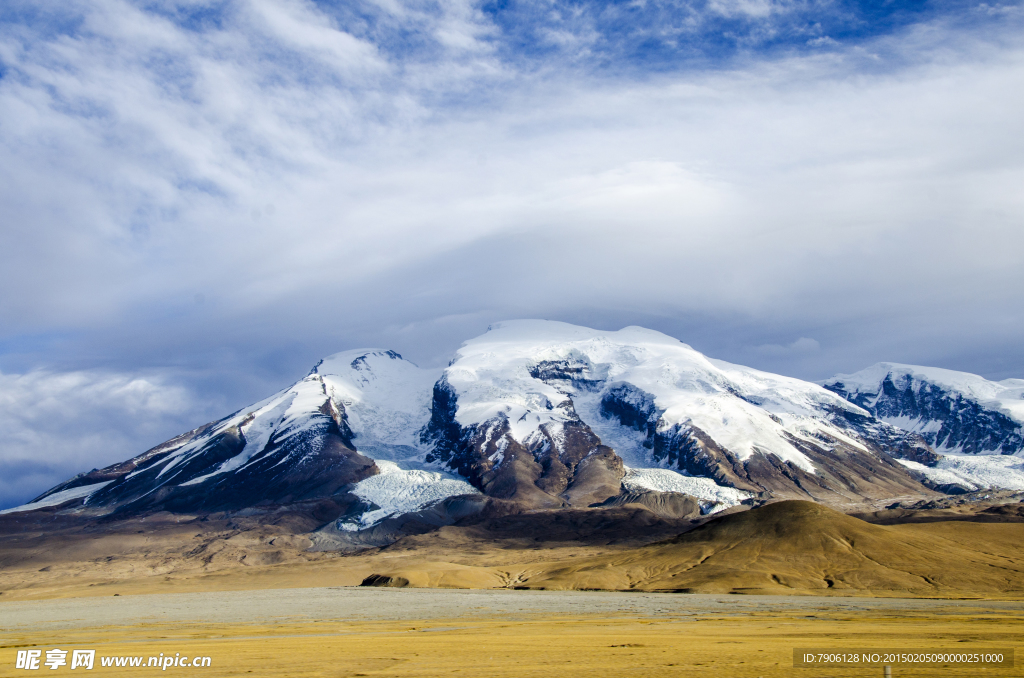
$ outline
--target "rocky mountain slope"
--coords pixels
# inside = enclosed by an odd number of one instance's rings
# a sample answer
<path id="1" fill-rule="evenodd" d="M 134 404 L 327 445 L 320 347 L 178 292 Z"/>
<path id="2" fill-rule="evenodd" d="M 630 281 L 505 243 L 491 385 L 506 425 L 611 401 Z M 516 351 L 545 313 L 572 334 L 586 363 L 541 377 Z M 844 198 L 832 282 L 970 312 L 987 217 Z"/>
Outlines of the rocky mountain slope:
<path id="1" fill-rule="evenodd" d="M 937 453 L 931 458 L 908 458 L 904 465 L 926 477 L 930 485 L 944 491 L 970 491 L 987 487 L 1000 487 L 1024 491 L 1024 413 L 1024 380 L 1014 378 L 995 383 L 976 375 L 942 369 L 890 363 L 880 363 L 854 374 L 840 374 L 822 383 L 825 388 L 870 412 L 878 419 L 920 436 Z"/>
<path id="2" fill-rule="evenodd" d="M 969 454 L 1020 454 L 1024 449 L 1024 379 L 1009 379 L 999 382 L 993 382 L 972 374 L 941 369 L 890 363 L 879 363 L 858 373 L 837 375 L 822 384 L 825 388 L 872 412 L 879 419 L 920 435 L 938 452 Z"/>
<path id="3" fill-rule="evenodd" d="M 712 502 L 716 488 L 729 488 L 755 496 L 802 497 L 830 501 L 897 495 L 922 489 L 890 456 L 928 452 L 921 439 L 874 419 L 865 411 L 813 384 L 712 360 L 665 334 L 634 327 L 611 333 L 544 321 L 520 321 L 497 326 L 481 337 L 465 343 L 434 388 L 431 418 L 420 439 L 431 449 L 426 458 L 452 468 L 492 496 L 514 499 L 534 507 L 585 505 L 618 495 L 623 479 L 671 477 L 681 490 Z"/>
<path id="4" fill-rule="evenodd" d="M 448 495 L 476 491 L 466 483 L 448 474 L 413 469 L 404 471 L 386 461 L 419 455 L 415 431 L 429 415 L 429 392 L 437 375 L 420 369 L 394 352 L 357 350 L 338 354 L 320 362 L 305 378 L 271 397 L 215 422 L 177 437 L 123 463 L 82 474 L 44 494 L 35 504 L 54 504 L 71 498 L 88 496 L 87 506 L 94 510 L 119 510 L 123 513 L 158 510 L 190 512 L 233 510 L 256 506 L 290 504 L 334 498 L 343 508 L 360 502 L 359 493 L 348 492 L 364 480 L 363 494 L 376 495 L 394 476 L 405 477 L 393 499 L 401 507 L 417 506 Z M 358 434 L 361 448 L 371 457 L 357 450 L 353 440 Z M 423 501 L 409 500 L 412 493 Z"/>
<path id="5" fill-rule="evenodd" d="M 304 379 L 259 403 L 173 439 L 133 459 L 72 478 L 19 510 L 49 506 L 94 515 L 133 515 L 158 511 L 198 514 L 220 511 L 257 513 L 301 509 L 321 517 L 334 537 L 375 534 L 374 540 L 444 524 L 478 513 L 638 504 L 677 514 L 689 505 L 706 514 L 743 502 L 795 497 L 844 506 L 893 498 L 932 496 L 908 462 L 931 463 L 936 455 L 923 435 L 899 428 L 833 389 L 710 359 L 670 336 L 633 326 L 613 333 L 548 321 L 515 321 L 497 325 L 462 346 L 446 369 L 421 369 L 391 350 L 362 350 L 342 352 L 319 362 Z"/>

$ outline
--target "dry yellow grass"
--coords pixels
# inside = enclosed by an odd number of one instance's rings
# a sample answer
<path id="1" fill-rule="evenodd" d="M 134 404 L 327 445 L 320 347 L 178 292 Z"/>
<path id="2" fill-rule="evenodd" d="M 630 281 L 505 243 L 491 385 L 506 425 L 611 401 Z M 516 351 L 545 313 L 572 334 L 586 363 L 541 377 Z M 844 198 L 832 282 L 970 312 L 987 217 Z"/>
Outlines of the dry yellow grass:
<path id="1" fill-rule="evenodd" d="M 549 543 L 535 547 L 529 539 L 484 540 L 474 530 L 452 527 L 406 539 L 392 547 L 349 556 L 309 551 L 310 539 L 280 526 L 187 521 L 175 516 L 147 517 L 144 523 L 84 531 L 71 524 L 58 537 L 36 522 L 0 540 L 0 676 L 30 675 L 13 668 L 17 649 L 90 648 L 102 656 L 153 656 L 178 653 L 213 658 L 209 669 L 169 668 L 161 674 L 197 673 L 206 676 L 431 678 L 468 676 L 494 678 L 642 676 L 729 678 L 881 676 L 881 668 L 793 668 L 793 648 L 965 650 L 996 647 L 1017 649 L 1024 636 L 1024 603 L 1024 579 L 1024 523 L 939 522 L 880 526 L 807 502 L 784 502 L 718 519 L 672 540 L 650 545 Z M 895 668 L 893 676 L 1022 676 L 1022 668 Z M 548 592 L 324 589 L 356 586 L 372 573 L 406 587 L 490 589 L 541 588 Z M 157 668 L 96 667 L 96 676 L 153 675 Z M 762 598 L 745 595 L 711 597 L 640 593 L 659 590 L 776 595 Z M 555 593 L 573 589 L 613 589 L 630 593 Z M 903 600 L 899 597 L 961 599 L 955 601 Z"/>
<path id="2" fill-rule="evenodd" d="M 209 677 L 254 675 L 264 678 L 336 677 L 425 678 L 484 676 L 489 678 L 665 676 L 720 678 L 814 676 L 881 676 L 881 669 L 793 669 L 793 647 L 825 647 L 926 648 L 964 650 L 976 647 L 1013 647 L 1021 641 L 1024 623 L 1018 616 L 974 610 L 969 614 L 950 614 L 949 610 L 889 612 L 859 612 L 838 608 L 816 612 L 813 618 L 791 611 L 689 617 L 569 616 L 500 620 L 491 616 L 373 622 L 334 621 L 305 623 L 245 624 L 175 623 L 92 628 L 87 625 L 59 632 L 6 633 L 0 656 L 0 676 L 24 674 L 13 669 L 16 647 L 94 648 L 101 655 L 155 656 L 161 653 L 212 657 L 210 669 L 169 668 L 164 674 L 198 674 Z M 1024 676 L 1021 668 L 951 669 L 897 667 L 894 676 Z M 151 675 L 155 669 L 97 668 L 94 672 L 106 676 Z"/>

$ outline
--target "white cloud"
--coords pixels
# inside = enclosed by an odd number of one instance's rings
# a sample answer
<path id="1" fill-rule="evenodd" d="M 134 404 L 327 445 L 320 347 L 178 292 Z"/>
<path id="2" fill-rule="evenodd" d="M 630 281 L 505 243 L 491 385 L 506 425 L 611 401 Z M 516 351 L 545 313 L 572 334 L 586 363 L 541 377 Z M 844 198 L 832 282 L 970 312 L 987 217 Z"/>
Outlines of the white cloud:
<path id="1" fill-rule="evenodd" d="M 78 473 L 127 459 L 168 438 L 202 423 L 218 403 L 200 399 L 188 389 L 162 378 L 94 371 L 56 372 L 36 371 L 25 374 L 0 374 L 0 508 L 20 504 Z"/>
<path id="2" fill-rule="evenodd" d="M 828 35 L 810 39 L 807 40 L 807 44 L 814 47 L 835 47 L 840 45 L 839 41 L 837 41 L 829 36 Z"/>
<path id="3" fill-rule="evenodd" d="M 24 229 L 6 251 L 4 283 L 26 293 L 0 299 L 13 327 L 52 329 L 86 320 L 113 322 L 125 311 L 175 294 L 189 300 L 198 290 L 237 313 L 252 313 L 327 285 L 338 290 L 499 234 L 520 234 L 519 249 L 531 250 L 530 233 L 541 228 L 554 248 L 571 246 L 615 272 L 594 288 L 613 296 L 627 278 L 643 285 L 645 299 L 689 308 L 778 309 L 808 290 L 829 289 L 844 296 L 879 285 L 898 287 L 901 296 L 932 297 L 935 288 L 911 282 L 942 260 L 948 281 L 971 290 L 988 277 L 987 291 L 1001 294 L 1015 282 L 1013 247 L 991 248 L 994 242 L 1015 242 L 1022 206 L 1011 187 L 1019 183 L 1021 51 L 990 54 L 966 44 L 955 67 L 937 60 L 871 76 L 839 58 L 799 58 L 733 72 L 663 76 L 643 84 L 517 77 L 495 61 L 488 72 L 445 59 L 403 71 L 307 2 L 272 0 L 244 3 L 223 28 L 190 32 L 118 0 L 79 6 L 89 29 L 74 37 L 41 38 L 3 52 L 12 75 L 0 82 L 0 116 L 15 134 L 6 136 L 3 202 Z M 454 5 L 434 23 L 480 37 L 482 19 L 469 6 Z M 439 95 L 470 91 L 464 105 L 439 105 Z M 403 6 L 404 15 L 420 27 L 429 20 Z M 278 49 L 298 51 L 298 61 L 272 57 Z"/>
<path id="4" fill-rule="evenodd" d="M 769 16 L 772 12 L 780 9 L 779 5 L 784 3 L 777 3 L 770 0 L 713 0 L 708 4 L 711 10 L 724 16 L 729 17 L 740 15 L 761 18 Z"/>
<path id="5" fill-rule="evenodd" d="M 337 27 L 311 3 L 303 0 L 248 0 L 246 8 L 253 18 L 258 30 L 279 45 L 299 51 L 316 61 L 324 61 L 336 75 L 352 77 L 371 72 L 386 70 L 388 64 L 380 58 L 374 45 L 358 39 Z"/>
<path id="6" fill-rule="evenodd" d="M 60 12 L 83 19 L 67 34 L 48 26 L 0 24 L 0 338 L 70 337 L 56 349 L 26 349 L 29 366 L 76 360 L 76 349 L 113 364 L 166 365 L 164 352 L 185 364 L 223 349 L 264 359 L 268 353 L 332 352 L 366 342 L 442 355 L 477 326 L 504 317 L 543 316 L 596 323 L 643 322 L 669 330 L 682 317 L 742 318 L 748 333 L 733 346 L 734 329 L 724 328 L 699 347 L 716 356 L 819 378 L 864 367 L 837 360 L 939 362 L 990 340 L 1017 347 L 1024 332 L 1018 291 L 1024 287 L 1024 117 L 1024 43 L 1013 25 L 978 37 L 938 22 L 856 46 L 832 45 L 828 53 L 735 64 L 718 70 L 603 75 L 572 60 L 601 37 L 581 18 L 568 60 L 524 67 L 501 57 L 494 27 L 475 4 L 380 2 L 382 25 L 423 39 L 403 54 L 357 25 L 300 0 L 230 2 L 218 23 L 187 29 L 171 18 L 190 3 L 163 2 L 164 15 L 123 0 L 68 1 Z M 66 468 L 115 448 L 123 458 L 139 451 L 143 434 L 118 434 L 113 413 Z M 64 438 L 28 439 L 48 418 L 31 419 L 23 408 L 5 422 L 21 449 L 65 449 Z M 137 410 L 139 424 L 189 419 L 154 402 Z M 765 2 L 719 4 L 730 15 L 775 11 Z M 809 334 L 821 342 L 820 351 L 784 343 Z M 39 393 L 22 384 L 17 402 L 37 403 Z M 129 412 L 128 400 L 110 394 L 116 403 L 103 412 Z M 778 352 L 755 349 L 785 336 Z M 103 448 L 103 429 L 122 443 Z M 281 359 L 284 382 L 295 364 Z"/>

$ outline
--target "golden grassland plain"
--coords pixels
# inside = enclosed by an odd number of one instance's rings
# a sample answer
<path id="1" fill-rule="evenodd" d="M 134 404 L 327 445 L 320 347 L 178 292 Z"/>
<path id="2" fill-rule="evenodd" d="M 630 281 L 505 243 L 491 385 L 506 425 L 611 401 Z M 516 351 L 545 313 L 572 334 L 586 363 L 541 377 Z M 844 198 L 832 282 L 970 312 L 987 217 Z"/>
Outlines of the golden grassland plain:
<path id="1" fill-rule="evenodd" d="M 14 668 L 17 649 L 95 649 L 98 656 L 155 656 L 160 655 L 210 656 L 210 668 L 94 668 L 102 676 L 155 675 L 252 676 L 300 678 L 306 676 L 424 678 L 482 676 L 490 678 L 664 676 L 728 678 L 882 676 L 881 666 L 850 668 L 793 668 L 793 648 L 924 649 L 960 651 L 992 647 L 1021 649 L 1024 632 L 1024 604 L 1004 601 L 954 601 L 774 596 L 725 596 L 588 592 L 485 591 L 337 588 L 203 594 L 176 594 L 0 603 L 0 676 L 28 675 Z M 1022 668 L 895 667 L 893 676 L 1022 676 Z M 70 671 L 65 666 L 51 675 Z"/>
<path id="2" fill-rule="evenodd" d="M 96 649 L 98 656 L 211 656 L 210 668 L 94 668 L 97 675 L 311 676 L 484 677 L 578 676 L 797 677 L 882 676 L 881 668 L 794 668 L 793 649 L 966 651 L 983 648 L 1021 649 L 1024 628 L 1024 523 L 953 520 L 889 525 L 873 524 L 806 501 L 781 503 L 717 518 L 685 533 L 652 543 L 538 540 L 535 536 L 499 539 L 454 525 L 352 555 L 311 551 L 312 540 L 287 526 L 152 515 L 133 523 L 60 526 L 60 515 L 13 516 L 0 540 L 0 675 L 53 675 L 71 670 L 31 674 L 14 668 L 18 649 Z M 1019 667 L 895 667 L 892 676 L 1019 676 Z M 384 588 L 357 586 L 371 575 Z"/>

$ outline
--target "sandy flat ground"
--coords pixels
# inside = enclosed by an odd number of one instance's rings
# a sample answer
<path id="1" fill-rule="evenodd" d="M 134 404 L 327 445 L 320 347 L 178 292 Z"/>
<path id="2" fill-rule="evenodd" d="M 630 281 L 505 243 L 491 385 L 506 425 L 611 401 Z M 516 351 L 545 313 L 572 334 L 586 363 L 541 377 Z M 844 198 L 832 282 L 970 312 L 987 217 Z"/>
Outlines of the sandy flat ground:
<path id="1" fill-rule="evenodd" d="M 415 589 L 359 587 L 334 587 L 247 591 L 239 591 L 117 596 L 0 603 L 0 628 L 4 631 L 57 631 L 120 624 L 199 622 L 215 624 L 339 621 L 402 621 L 461 617 L 486 619 L 495 616 L 519 620 L 570 615 L 634 615 L 651 618 L 702 615 L 746 615 L 784 611 L 807 615 L 823 610 L 854 613 L 953 616 L 978 612 L 1024 618 L 1024 601 L 1006 601 L 850 598 L 806 596 L 756 596 L 606 592 Z"/>
<path id="2" fill-rule="evenodd" d="M 96 648 L 98 655 L 154 656 L 160 653 L 210 656 L 211 668 L 96 668 L 92 673 L 112 676 L 201 673 L 206 676 L 374 676 L 404 678 L 443 676 L 685 676 L 775 678 L 794 676 L 882 676 L 881 668 L 810 669 L 793 667 L 793 648 L 887 648 L 951 650 L 991 647 L 1024 649 L 1024 602 L 1000 601 L 588 592 L 408 589 L 337 587 L 98 597 L 0 603 L 0 675 L 32 675 L 13 668 L 17 648 Z M 895 668 L 893 676 L 1024 676 L 1021 668 Z M 62 675 L 70 669 L 64 667 L 36 675 Z"/>

